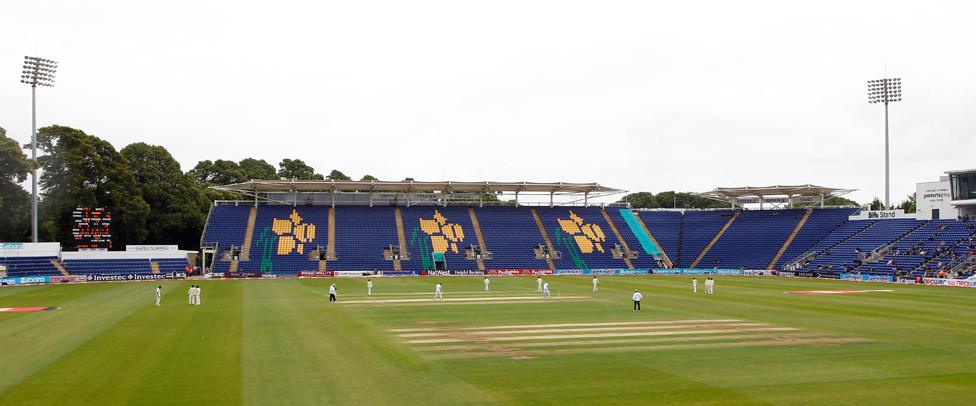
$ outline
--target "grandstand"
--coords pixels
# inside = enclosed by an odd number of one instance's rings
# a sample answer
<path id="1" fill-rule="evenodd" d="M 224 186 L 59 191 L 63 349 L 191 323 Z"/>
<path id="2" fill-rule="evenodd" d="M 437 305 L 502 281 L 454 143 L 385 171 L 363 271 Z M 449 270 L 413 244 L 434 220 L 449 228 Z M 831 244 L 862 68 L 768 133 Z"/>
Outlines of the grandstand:
<path id="1" fill-rule="evenodd" d="M 906 276 L 952 268 L 967 259 L 974 234 L 972 223 L 942 220 L 921 221 L 910 218 L 878 219 L 858 218 L 859 208 L 823 208 L 824 197 L 849 192 L 844 189 L 804 186 L 756 188 L 720 188 L 710 192 L 715 198 L 726 196 L 734 208 L 719 210 L 634 210 L 624 207 L 591 206 L 583 202 L 527 206 L 517 203 L 493 206 L 480 199 L 459 199 L 449 195 L 466 191 L 459 182 L 415 182 L 383 185 L 383 197 L 363 199 L 363 190 L 376 189 L 376 182 L 303 181 L 301 189 L 289 189 L 291 205 L 267 198 L 291 186 L 291 182 L 258 181 L 224 187 L 220 190 L 248 190 L 253 202 L 215 202 L 201 243 L 212 250 L 209 258 L 213 271 L 288 274 L 317 271 L 430 273 L 434 271 L 577 270 L 603 270 L 624 269 L 650 271 L 661 268 L 787 270 L 815 276 L 833 276 L 854 272 Z M 548 183 L 534 189 L 540 193 L 614 191 L 595 184 Z M 468 192 L 525 192 L 524 183 L 476 182 L 465 184 Z M 344 191 L 369 204 L 381 200 L 384 205 L 350 205 Z M 409 195 L 419 187 L 427 191 L 427 199 L 410 200 Z M 746 210 L 757 197 L 761 208 L 773 206 L 772 210 Z M 407 194 L 391 199 L 388 193 Z M 318 253 L 327 246 L 328 255 Z"/>
<path id="2" fill-rule="evenodd" d="M 588 205 L 588 194 L 613 194 L 621 191 L 593 183 L 413 182 L 255 181 L 218 188 L 226 191 L 245 190 L 252 201 L 214 201 L 201 240 L 203 262 L 210 273 L 233 276 L 286 275 L 335 272 L 351 273 L 422 274 L 445 272 L 468 274 L 533 271 L 567 273 L 591 271 L 637 273 L 654 273 L 663 269 L 744 270 L 786 271 L 801 276 L 839 277 L 845 273 L 909 277 L 933 276 L 942 272 L 955 277 L 969 276 L 976 265 L 976 221 L 920 220 L 907 216 L 879 219 L 858 208 L 822 208 L 825 196 L 848 192 L 842 189 L 815 186 L 720 188 L 703 194 L 730 203 L 730 209 L 632 209 L 623 205 Z M 30 244 L 7 243 L 0 247 L 0 263 L 9 277 L 75 275 L 156 275 L 182 273 L 194 259 L 175 247 L 147 250 L 62 252 L 58 243 Z M 548 194 L 550 203 L 485 202 L 483 193 Z M 555 202 L 555 196 L 569 196 L 569 201 Z"/>

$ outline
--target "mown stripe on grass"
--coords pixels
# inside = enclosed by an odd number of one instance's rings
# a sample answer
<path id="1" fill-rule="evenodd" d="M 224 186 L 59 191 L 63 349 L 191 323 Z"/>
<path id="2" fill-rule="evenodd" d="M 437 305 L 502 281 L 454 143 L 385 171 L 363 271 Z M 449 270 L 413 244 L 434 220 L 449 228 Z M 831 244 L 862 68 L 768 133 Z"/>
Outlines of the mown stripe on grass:
<path id="1" fill-rule="evenodd" d="M 0 363 L 0 395 L 11 388 L 79 347 L 137 310 L 136 304 L 144 298 L 145 292 L 133 285 L 105 284 L 73 285 L 43 287 L 47 291 L 40 291 L 36 287 L 10 289 L 19 291 L 17 300 L 10 296 L 4 297 L 3 304 L 22 304 L 25 296 L 48 294 L 47 300 L 56 300 L 63 308 L 55 312 L 13 314 L 0 316 L 0 344 L 4 348 Z"/>
<path id="2" fill-rule="evenodd" d="M 410 332 L 433 331 L 470 331 L 493 330 L 552 328 L 584 327 L 609 326 L 661 325 L 683 324 L 728 323 L 743 321 L 738 319 L 695 319 L 693 320 L 668 320 L 654 321 L 632 322 L 602 322 L 580 323 L 538 324 L 502 325 L 454 328 L 446 327 L 408 328 L 404 328 L 390 329 L 391 332 Z"/>
<path id="3" fill-rule="evenodd" d="M 214 404 L 239 403 L 239 357 L 240 317 L 239 313 L 240 291 L 232 284 L 203 283 L 203 306 L 189 306 L 185 300 L 185 289 L 190 283 L 178 282 L 164 284 L 163 306 L 157 307 L 151 303 L 152 286 L 148 284 L 119 285 L 127 294 L 120 299 L 108 299 L 110 307 L 129 309 L 134 312 L 55 362 L 11 389 L 0 398 L 1 404 L 61 404 L 70 403 L 93 404 Z M 87 326 L 87 319 L 80 318 L 76 322 Z"/>
<path id="4" fill-rule="evenodd" d="M 280 404 L 449 404 L 482 403 L 492 400 L 479 389 L 429 365 L 427 361 L 351 315 L 343 306 L 331 305 L 323 300 L 319 289 L 297 289 L 296 281 L 254 281 L 245 284 L 243 305 L 242 390 L 244 403 L 257 405 Z"/>
<path id="5" fill-rule="evenodd" d="M 519 350 L 488 352 L 455 352 L 431 354 L 431 359 L 483 358 L 488 357 L 531 357 L 570 354 L 639 351 L 690 350 L 722 348 L 765 347 L 804 345 L 833 345 L 859 343 L 863 343 L 868 341 L 858 338 L 830 337 L 816 337 L 814 338 L 798 338 L 775 340 L 769 340 L 765 339 L 725 342 L 692 343 L 672 344 L 599 347 L 563 348 L 539 350 Z"/>

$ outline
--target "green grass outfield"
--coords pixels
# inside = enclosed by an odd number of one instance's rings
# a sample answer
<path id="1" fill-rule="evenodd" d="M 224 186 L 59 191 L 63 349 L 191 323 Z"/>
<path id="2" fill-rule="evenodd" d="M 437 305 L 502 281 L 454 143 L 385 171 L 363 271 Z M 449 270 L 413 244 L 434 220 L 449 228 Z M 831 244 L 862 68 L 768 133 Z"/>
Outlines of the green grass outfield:
<path id="1" fill-rule="evenodd" d="M 481 277 L 376 279 L 373 302 L 354 304 L 365 299 L 365 279 L 202 281 L 202 306 L 188 306 L 185 293 L 192 281 L 163 281 L 163 306 L 153 306 L 155 282 L 115 283 L 0 288 L 0 307 L 61 306 L 58 310 L 29 313 L 0 313 L 0 405 L 39 404 L 206 404 L 292 405 L 301 404 L 864 404 L 973 404 L 976 400 L 976 289 L 775 278 L 718 277 L 715 296 L 692 295 L 689 277 L 601 277 L 600 293 L 590 293 L 590 277 L 550 277 L 554 300 L 536 300 L 534 277 L 494 277 L 491 294 L 480 293 Z M 792 295 L 783 291 L 818 289 L 895 289 L 891 292 L 832 295 Z M 646 294 L 642 313 L 632 312 L 630 296 L 636 287 Z M 463 301 L 429 302 L 436 281 L 445 283 L 445 298 Z M 327 286 L 336 281 L 341 304 L 328 304 Z"/>

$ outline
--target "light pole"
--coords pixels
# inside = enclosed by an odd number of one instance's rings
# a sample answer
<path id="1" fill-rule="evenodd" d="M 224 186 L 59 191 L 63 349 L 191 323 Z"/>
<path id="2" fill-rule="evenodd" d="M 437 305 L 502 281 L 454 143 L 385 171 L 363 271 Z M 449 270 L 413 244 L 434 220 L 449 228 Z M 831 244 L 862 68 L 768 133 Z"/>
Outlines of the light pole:
<path id="1" fill-rule="evenodd" d="M 37 57 L 25 56 L 25 59 L 21 78 L 21 82 L 30 85 L 32 89 L 32 155 L 31 157 L 35 164 L 32 170 L 32 242 L 38 242 L 38 194 L 37 190 L 38 186 L 36 162 L 37 150 L 36 143 L 37 139 L 36 122 L 36 90 L 37 86 L 42 86 L 53 87 L 55 80 L 55 74 L 57 66 L 57 62 L 47 59 Z"/>
<path id="2" fill-rule="evenodd" d="M 869 103 L 884 103 L 885 155 L 885 207 L 890 210 L 890 173 L 889 140 L 888 104 L 902 100 L 901 78 L 886 78 L 867 81 Z"/>

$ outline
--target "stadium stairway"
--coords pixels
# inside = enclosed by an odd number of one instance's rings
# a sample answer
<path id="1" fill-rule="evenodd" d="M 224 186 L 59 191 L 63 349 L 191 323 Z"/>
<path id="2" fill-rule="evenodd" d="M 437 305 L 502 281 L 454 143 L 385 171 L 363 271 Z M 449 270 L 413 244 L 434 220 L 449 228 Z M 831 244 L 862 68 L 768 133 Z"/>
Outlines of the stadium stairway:
<path id="1" fill-rule="evenodd" d="M 331 206 L 328 211 L 328 230 L 327 253 L 327 260 L 336 260 L 336 235 L 335 208 Z"/>
<path id="2" fill-rule="evenodd" d="M 70 275 L 69 273 L 62 265 L 57 259 L 51 259 L 50 261 L 53 266 L 63 275 L 66 276 Z"/>
<path id="3" fill-rule="evenodd" d="M 251 207 L 249 214 L 248 219 L 247 227 L 245 232 L 244 241 L 242 245 L 240 256 L 241 260 L 245 260 L 246 261 L 250 259 L 251 242 L 253 238 L 253 234 L 257 216 L 257 207 Z"/>
<path id="4" fill-rule="evenodd" d="M 670 263 L 672 267 L 679 267 L 682 263 L 682 250 L 684 229 L 683 225 L 684 221 L 684 217 L 681 212 L 675 211 L 654 211 L 638 210 L 636 214 L 642 228 L 646 230 L 647 235 L 653 240 L 664 256 Z"/>
<path id="5" fill-rule="evenodd" d="M 397 234 L 398 242 L 401 250 L 405 250 L 407 246 L 405 234 L 404 229 L 402 213 L 400 208 L 396 207 L 394 211 Z M 393 266 L 395 271 L 402 271 L 402 261 L 396 258 L 393 262 Z"/>
<path id="6" fill-rule="evenodd" d="M 643 230 L 650 240 L 654 246 L 661 254 L 663 261 L 664 266 L 667 268 L 672 268 L 674 264 L 667 253 L 663 248 L 657 239 L 654 235 L 650 230 L 642 218 L 638 215 L 633 215 L 639 225 Z"/>
<path id="7" fill-rule="evenodd" d="M 159 263 L 153 260 L 152 259 L 149 263 L 151 271 L 154 274 L 159 274 L 160 270 Z"/>
<path id="8" fill-rule="evenodd" d="M 468 208 L 469 215 L 475 235 L 482 252 L 488 252 L 488 249 L 478 221 L 477 216 L 473 207 Z M 479 258 L 475 261 L 477 261 L 478 270 L 482 270 L 482 271 L 486 269 L 483 258 Z"/>
<path id="9" fill-rule="evenodd" d="M 822 239 L 808 251 L 794 259 L 788 265 L 782 268 L 796 268 L 804 266 L 815 260 L 822 255 L 843 244 L 854 238 L 861 233 L 873 227 L 878 221 L 848 221 L 838 227 Z"/>
<path id="10" fill-rule="evenodd" d="M 716 234 L 709 243 L 710 244 L 706 245 L 693 262 L 691 263 L 690 268 L 695 268 L 700 261 L 717 242 L 728 229 L 732 224 L 738 216 L 740 212 L 736 211 L 729 218 L 720 230 Z"/>
<path id="11" fill-rule="evenodd" d="M 543 238 L 550 253 L 555 253 L 555 247 L 551 240 L 547 231 L 536 209 L 531 207 L 530 211 L 540 233 Z M 555 264 L 551 258 L 547 258 L 546 261 L 548 265 L 550 270 L 555 270 Z"/>
<path id="12" fill-rule="evenodd" d="M 800 220 L 771 261 L 766 269 L 771 271 L 787 250 L 800 231 L 809 219 L 813 211 L 814 210 L 808 208 Z"/>
<path id="13" fill-rule="evenodd" d="M 630 258 L 627 257 L 627 253 L 631 252 L 631 249 L 614 223 L 610 216 L 607 212 L 605 208 L 600 208 L 600 212 L 607 223 L 625 251 L 623 259 L 629 269 L 634 269 L 634 265 Z"/>

